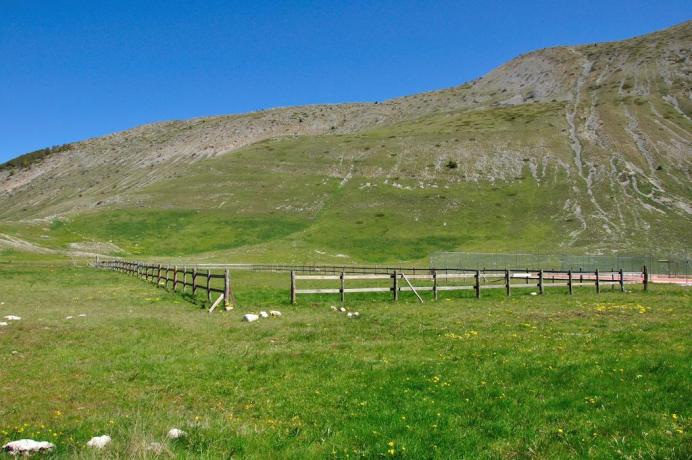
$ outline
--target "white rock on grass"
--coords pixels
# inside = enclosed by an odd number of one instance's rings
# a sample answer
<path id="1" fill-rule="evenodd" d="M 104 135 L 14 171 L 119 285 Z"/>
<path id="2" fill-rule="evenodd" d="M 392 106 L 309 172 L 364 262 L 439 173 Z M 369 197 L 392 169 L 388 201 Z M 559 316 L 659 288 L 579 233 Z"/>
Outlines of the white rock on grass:
<path id="1" fill-rule="evenodd" d="M 341 307 L 337 310 L 340 312 L 346 312 L 346 309 L 343 307 Z"/>
<path id="2" fill-rule="evenodd" d="M 84 314 L 79 314 L 79 317 L 85 317 L 88 315 Z"/>
<path id="3" fill-rule="evenodd" d="M 73 316 L 66 316 L 65 319 L 68 320 L 73 319 Z"/>
<path id="4" fill-rule="evenodd" d="M 259 316 L 255 314 L 246 314 L 243 316 L 243 320 L 249 322 L 253 322 L 258 320 L 259 318 Z"/>
<path id="5" fill-rule="evenodd" d="M 158 442 L 151 442 L 146 446 L 146 450 L 153 453 L 155 455 L 160 455 L 164 452 L 165 448 L 164 445 Z"/>
<path id="6" fill-rule="evenodd" d="M 330 305 L 330 309 L 335 312 L 337 311 L 337 307 L 332 305 L 331 307 Z"/>
<path id="7" fill-rule="evenodd" d="M 281 317 L 282 315 L 282 313 L 280 311 L 272 310 L 268 313 L 272 316 L 275 317 Z"/>
<path id="8" fill-rule="evenodd" d="M 264 318 L 268 318 L 269 316 L 269 314 L 265 311 L 260 311 L 259 314 L 260 317 Z"/>
<path id="9" fill-rule="evenodd" d="M 4 316 L 4 319 L 12 321 L 16 321 L 21 320 L 21 317 L 13 315 L 6 315 L 8 316 Z"/>
<path id="10" fill-rule="evenodd" d="M 178 439 L 183 437 L 187 435 L 188 434 L 184 431 L 177 428 L 172 428 L 167 432 L 167 437 L 170 439 Z"/>
<path id="11" fill-rule="evenodd" d="M 30 455 L 31 453 L 44 452 L 48 452 L 55 448 L 55 445 L 46 441 L 37 441 L 30 439 L 22 439 L 10 442 L 2 446 L 2 449 L 12 455 Z"/>
<path id="12" fill-rule="evenodd" d="M 0 322 L 0 327 L 7 326 L 8 326 L 8 323 L 6 322 Z"/>
<path id="13" fill-rule="evenodd" d="M 87 442 L 87 446 L 93 448 L 102 449 L 108 445 L 112 440 L 110 436 L 106 435 L 93 437 Z"/>
<path id="14" fill-rule="evenodd" d="M 530 295 L 535 296 L 537 295 L 537 292 L 531 292 Z"/>

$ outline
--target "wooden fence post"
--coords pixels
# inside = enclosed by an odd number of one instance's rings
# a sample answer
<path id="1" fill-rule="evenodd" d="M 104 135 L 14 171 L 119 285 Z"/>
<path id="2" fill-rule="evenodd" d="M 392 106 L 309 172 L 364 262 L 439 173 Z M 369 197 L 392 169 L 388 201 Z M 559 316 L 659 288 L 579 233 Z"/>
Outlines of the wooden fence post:
<path id="1" fill-rule="evenodd" d="M 505 282 L 506 294 L 507 296 L 511 296 L 511 286 L 510 282 L 511 278 L 511 274 L 509 269 L 505 269 Z"/>
<path id="2" fill-rule="evenodd" d="M 619 279 L 620 291 L 623 292 L 625 291 L 624 284 L 624 275 L 622 267 L 620 270 L 619 268 Z"/>
<path id="3" fill-rule="evenodd" d="M 230 303 L 230 288 L 231 290 L 230 281 L 230 276 L 228 268 L 226 268 L 224 272 L 224 305 L 229 307 Z"/>
<path id="4" fill-rule="evenodd" d="M 539 280 L 538 282 L 539 292 L 541 295 L 544 294 L 544 276 L 542 268 L 540 271 L 539 269 Z"/>
<path id="5" fill-rule="evenodd" d="M 643 281 L 644 291 L 646 291 L 648 290 L 649 278 L 647 267 L 645 264 L 643 267 Z"/>
<path id="6" fill-rule="evenodd" d="M 399 291 L 398 274 L 396 270 L 394 270 L 393 275 L 393 301 L 397 301 L 399 297 Z"/>
<path id="7" fill-rule="evenodd" d="M 187 288 L 187 274 L 188 276 L 187 268 L 185 265 L 183 268 L 183 285 L 182 292 L 185 293 Z"/>
<path id="8" fill-rule="evenodd" d="M 296 286 L 295 271 L 291 269 L 290 276 L 291 280 L 290 291 L 290 300 L 292 305 L 296 305 Z"/>
<path id="9" fill-rule="evenodd" d="M 161 268 L 162 268 L 161 264 L 158 264 L 157 279 L 157 287 L 160 286 L 161 274 Z"/>
<path id="10" fill-rule="evenodd" d="M 340 272 L 340 290 L 339 288 L 341 304 L 342 303 L 344 303 L 345 299 L 345 290 L 344 292 L 345 287 L 344 272 Z"/>
<path id="11" fill-rule="evenodd" d="M 475 276 L 475 290 L 476 298 L 480 298 L 481 294 L 480 278 L 480 271 L 476 269 Z"/>
<path id="12" fill-rule="evenodd" d="M 178 281 L 178 272 L 177 265 L 175 265 L 173 271 L 173 291 L 176 292 Z"/>
<path id="13" fill-rule="evenodd" d="M 434 300 L 438 300 L 437 278 L 437 274 L 435 269 L 434 271 L 433 269 L 432 274 L 433 288 L 432 286 Z"/>
<path id="14" fill-rule="evenodd" d="M 212 297 L 210 288 L 211 280 L 211 274 L 209 269 L 207 271 L 206 280 L 206 284 L 207 298 L 210 302 Z"/>
<path id="15" fill-rule="evenodd" d="M 194 296 L 196 292 L 197 287 L 196 283 L 197 271 L 196 266 L 194 269 L 193 267 L 192 278 L 192 296 Z"/>
<path id="16" fill-rule="evenodd" d="M 596 292 L 597 294 L 600 293 L 600 278 L 599 271 L 597 268 L 595 271 L 595 282 Z"/>
<path id="17" fill-rule="evenodd" d="M 568 290 L 570 295 L 574 294 L 573 293 L 573 280 L 571 268 L 568 272 Z"/>

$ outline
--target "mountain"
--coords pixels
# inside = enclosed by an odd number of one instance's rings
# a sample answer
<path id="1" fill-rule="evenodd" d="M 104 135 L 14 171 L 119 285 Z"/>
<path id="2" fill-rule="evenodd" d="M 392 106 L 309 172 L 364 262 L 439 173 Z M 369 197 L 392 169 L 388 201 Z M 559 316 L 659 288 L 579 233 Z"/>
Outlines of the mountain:
<path id="1" fill-rule="evenodd" d="M 692 246 L 692 92 L 691 79 L 692 20 L 669 29 L 619 42 L 550 48 L 522 55 L 476 80 L 457 87 L 380 102 L 281 108 L 245 114 L 158 123 L 30 154 L 0 166 L 0 233 L 43 247 L 61 249 L 107 243 L 123 254 L 160 256 L 187 255 L 238 260 L 377 262 L 396 260 L 422 260 L 437 250 L 619 253 L 681 251 Z"/>

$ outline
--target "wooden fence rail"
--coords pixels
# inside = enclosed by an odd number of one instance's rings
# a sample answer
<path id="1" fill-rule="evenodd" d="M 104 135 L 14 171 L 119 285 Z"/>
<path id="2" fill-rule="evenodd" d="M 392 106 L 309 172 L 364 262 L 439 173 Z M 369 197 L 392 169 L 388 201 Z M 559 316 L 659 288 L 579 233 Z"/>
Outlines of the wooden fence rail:
<path id="1" fill-rule="evenodd" d="M 516 272 L 511 270 L 455 270 L 453 273 L 431 269 L 426 273 L 406 274 L 395 270 L 389 274 L 352 274 L 343 272 L 337 275 L 327 275 L 297 274 L 295 270 L 290 272 L 290 302 L 295 305 L 298 294 L 339 294 L 342 303 L 347 293 L 368 293 L 390 292 L 394 301 L 398 300 L 400 292 L 413 292 L 422 303 L 424 301 L 418 292 L 432 292 L 433 299 L 437 300 L 439 291 L 473 290 L 476 297 L 480 298 L 482 289 L 504 289 L 507 296 L 511 295 L 512 288 L 523 288 L 535 286 L 540 294 L 544 294 L 545 289 L 555 287 L 567 287 L 569 294 L 573 294 L 574 286 L 593 285 L 599 294 L 603 285 L 617 286 L 623 293 L 627 284 L 643 284 L 645 290 L 648 289 L 648 274 L 645 266 L 642 272 L 630 272 L 626 273 L 622 270 L 607 272 L 560 271 L 552 270 L 524 270 Z M 318 288 L 297 288 L 298 281 L 339 281 L 338 287 Z M 355 287 L 346 287 L 346 281 L 355 281 L 388 280 L 387 286 Z M 432 285 L 414 286 L 411 281 L 429 281 Z M 458 281 L 472 281 L 472 284 L 458 284 Z M 449 284 L 450 280 L 457 283 Z"/>
<path id="2" fill-rule="evenodd" d="M 223 301 L 226 307 L 230 307 L 232 298 L 231 276 L 228 269 L 224 269 L 224 273 L 212 273 L 212 269 L 202 270 L 193 268 L 156 264 L 149 264 L 119 260 L 109 260 L 103 261 L 97 260 L 93 265 L 98 268 L 108 269 L 128 274 L 153 283 L 154 285 L 168 289 L 169 283 L 175 293 L 180 287 L 180 292 L 185 293 L 189 287 L 193 296 L 200 290 L 205 291 L 208 302 L 212 302 L 212 292 L 221 294 L 213 303 L 210 309 L 212 311 Z M 214 287 L 211 281 L 218 279 L 223 280 L 223 287 Z"/>

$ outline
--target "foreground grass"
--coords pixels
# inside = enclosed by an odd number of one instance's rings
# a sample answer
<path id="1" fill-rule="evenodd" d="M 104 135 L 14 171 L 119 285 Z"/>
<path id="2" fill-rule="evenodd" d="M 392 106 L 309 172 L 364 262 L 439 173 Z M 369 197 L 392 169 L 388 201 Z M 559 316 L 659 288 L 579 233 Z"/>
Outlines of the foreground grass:
<path id="1" fill-rule="evenodd" d="M 124 275 L 65 265 L 0 263 L 0 313 L 20 315 L 23 319 L 0 329 L 0 443 L 23 437 L 51 440 L 58 446 L 55 457 L 93 457 L 83 444 L 93 435 L 108 433 L 114 444 L 97 457 L 135 458 L 156 456 L 146 447 L 153 441 L 164 443 L 163 455 L 187 458 L 319 458 L 330 457 L 473 458 L 582 457 L 609 458 L 689 458 L 692 453 L 690 418 L 692 394 L 689 290 L 656 286 L 651 292 L 594 294 L 586 289 L 571 297 L 554 290 L 543 297 L 518 295 L 508 299 L 495 294 L 482 299 L 456 298 L 422 305 L 411 302 L 355 302 L 363 318 L 353 321 L 330 311 L 329 303 L 304 301 L 295 308 L 285 304 L 287 298 L 271 295 L 263 301 L 283 311 L 284 317 L 250 324 L 241 322 L 239 316 L 264 299 L 258 293 L 252 299 L 238 286 L 239 311 L 210 315 L 179 297 Z M 165 442 L 165 432 L 174 425 L 190 433 L 183 441 Z"/>

